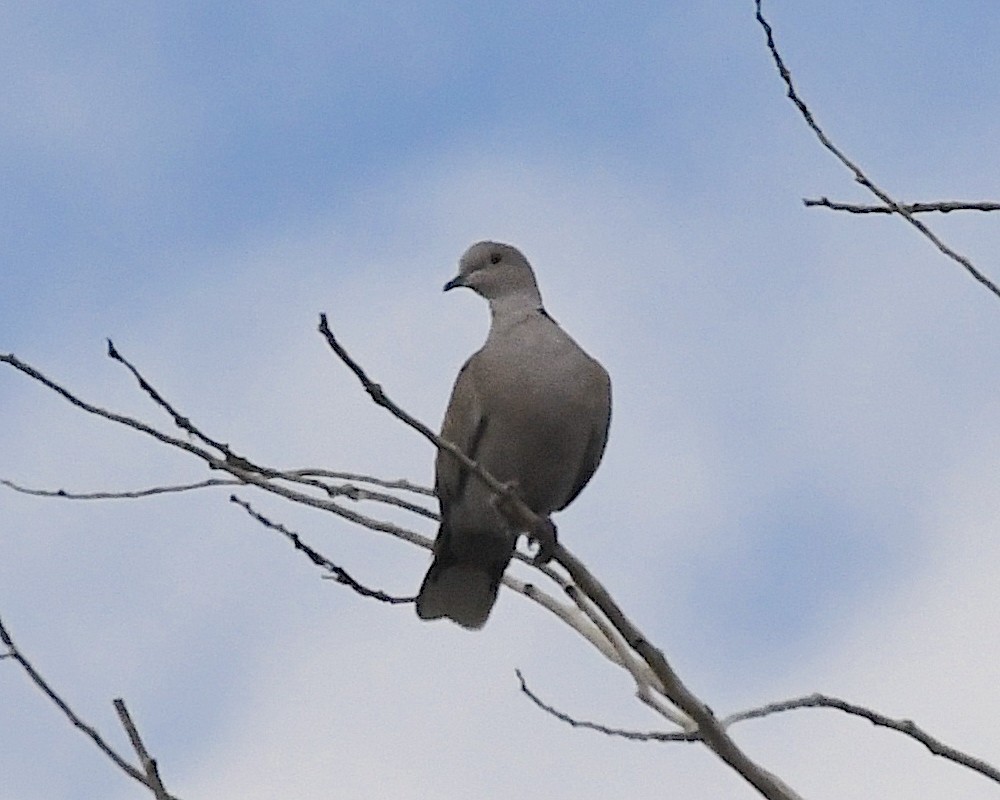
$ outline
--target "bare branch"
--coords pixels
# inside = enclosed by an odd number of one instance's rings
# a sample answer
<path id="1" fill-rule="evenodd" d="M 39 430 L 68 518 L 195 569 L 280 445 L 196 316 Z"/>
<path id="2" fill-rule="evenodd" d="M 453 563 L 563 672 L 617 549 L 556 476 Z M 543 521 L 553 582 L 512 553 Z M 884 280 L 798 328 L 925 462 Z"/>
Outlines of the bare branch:
<path id="1" fill-rule="evenodd" d="M 936 754 L 972 769 L 993 780 L 1000 781 L 1000 771 L 981 760 L 960 752 L 925 733 L 910 721 L 893 720 L 868 709 L 822 695 L 813 695 L 734 714 L 721 721 L 679 681 L 660 651 L 651 645 L 590 573 L 569 551 L 557 544 L 554 561 L 568 572 L 573 584 L 550 566 L 539 565 L 520 551 L 514 556 L 534 565 L 563 588 L 577 604 L 577 611 L 560 603 L 534 585 L 505 574 L 503 583 L 548 609 L 576 629 L 613 662 L 626 667 L 636 679 L 638 697 L 662 714 L 682 724 L 686 722 L 656 700 L 659 692 L 694 720 L 695 726 L 676 732 L 634 732 L 574 719 L 546 704 L 530 691 L 519 673 L 523 691 L 541 708 L 572 725 L 637 740 L 678 741 L 702 741 L 768 798 L 795 798 L 799 797 L 779 779 L 746 758 L 724 731 L 735 722 L 802 707 L 833 707 L 910 735 Z M 82 499 L 135 496 L 231 484 L 252 485 L 296 502 L 327 510 L 364 526 L 390 533 L 427 549 L 433 544 L 429 537 L 351 512 L 333 503 L 274 483 L 285 480 L 351 496 L 355 487 L 331 486 L 316 477 L 349 476 L 379 485 L 381 479 L 315 470 L 280 471 L 254 466 L 244 458 L 227 456 L 223 460 L 200 447 L 162 433 L 139 421 L 90 405 L 10 354 L 0 358 L 84 410 L 139 431 L 198 456 L 212 468 L 229 472 L 235 479 L 216 479 L 180 486 L 156 487 L 138 492 L 71 494 L 64 491 L 30 490 L 8 481 L 1 482 L 13 490 L 31 494 Z M 14 659 L 78 729 L 82 730 L 123 770 L 155 792 L 154 779 L 137 771 L 103 741 L 97 732 L 77 717 L 20 654 L 0 620 L 0 639 L 9 649 L 0 659 Z M 389 603 L 412 602 L 413 598 L 398 598 L 366 587 L 300 540 L 298 535 L 260 515 L 246 501 L 230 498 L 265 526 L 279 531 L 312 560 L 359 593 Z M 508 484 L 502 484 L 460 452 L 452 454 L 499 495 L 506 495 L 505 513 L 512 511 L 518 523 L 531 527 L 534 516 Z M 373 383 L 372 398 L 426 436 L 441 449 L 458 451 L 389 401 L 380 387 Z M 397 480 L 392 487 L 413 490 L 412 484 Z M 355 363 L 361 383 L 372 383 Z M 149 392 L 156 390 L 130 366 Z M 639 665 L 632 652 L 642 657 L 644 664 Z"/>
<path id="2" fill-rule="evenodd" d="M 415 484 L 405 479 L 388 480 L 361 474 L 328 470 L 320 468 L 308 468 L 288 471 L 284 474 L 306 477 L 324 477 L 341 480 L 354 481 L 373 484 L 385 488 L 403 490 L 431 497 L 436 497 L 434 490 L 430 487 Z"/>
<path id="3" fill-rule="evenodd" d="M 681 714 L 672 707 L 666 704 L 662 698 L 666 697 L 665 688 L 659 678 L 645 661 L 636 656 L 619 632 L 615 630 L 589 599 L 576 585 L 570 585 L 565 590 L 567 594 L 600 630 L 613 647 L 617 657 L 617 663 L 631 674 L 636 684 L 636 695 L 639 700 L 648 706 L 656 713 L 688 732 L 696 731 L 696 727 L 691 719 Z"/>
<path id="4" fill-rule="evenodd" d="M 37 381 L 61 396 L 75 406 L 89 413 L 131 428 L 146 434 L 163 443 L 186 451 L 203 459 L 213 468 L 224 469 L 224 463 L 204 449 L 185 441 L 165 434 L 135 419 L 100 408 L 84 401 L 73 394 L 12 354 L 0 354 L 0 362 L 6 363 Z"/>
<path id="5" fill-rule="evenodd" d="M 230 501 L 240 506 L 253 518 L 266 527 L 282 534 L 294 545 L 295 549 L 304 553 L 313 563 L 326 569 L 336 581 L 349 587 L 360 595 L 378 600 L 390 604 L 413 603 L 416 598 L 391 596 L 380 590 L 371 589 L 358 582 L 345 570 L 332 562 L 302 541 L 298 534 L 288 529 L 283 525 L 272 521 L 253 509 L 250 504 L 234 495 L 230 495 Z M 427 543 L 428 549 L 432 543 L 428 538 Z"/>
<path id="6" fill-rule="evenodd" d="M 275 482 L 270 478 L 283 477 L 276 469 L 256 466 L 238 456 L 220 458 L 202 447 L 164 433 L 138 420 L 98 407 L 79 398 L 67 389 L 53 381 L 12 354 L 0 354 L 0 363 L 6 363 L 55 392 L 77 407 L 87 412 L 145 434 L 164 444 L 182 450 L 203 460 L 210 469 L 226 472 L 232 475 L 242 484 L 251 485 L 293 501 L 329 512 L 358 525 L 394 536 L 422 547 L 426 547 L 427 538 L 415 532 L 389 522 L 358 513 L 330 500 L 326 500 L 294 490 Z M 313 485 L 311 480 L 303 478 L 300 482 Z M 323 484 L 317 482 L 318 488 L 326 488 Z"/>
<path id="7" fill-rule="evenodd" d="M 521 691 L 541 709 L 558 719 L 574 727 L 589 729 L 608 735 L 627 739 L 633 741 L 695 741 L 699 739 L 698 732 L 687 733 L 683 732 L 642 732 L 610 727 L 599 723 L 581 720 L 572 717 L 547 704 L 530 690 L 521 671 L 517 668 L 515 672 L 520 684 Z"/>
<path id="8" fill-rule="evenodd" d="M 50 686 L 41 675 L 15 645 L 1 618 L 0 620 L 0 641 L 6 646 L 8 651 L 4 656 L 18 663 L 38 689 L 56 705 L 73 726 L 80 730 L 118 767 L 129 776 L 152 790 L 153 786 L 149 782 L 147 777 L 131 765 L 108 744 L 93 727 L 84 722 Z M 163 796 L 169 800 L 178 800 L 167 795 Z"/>
<path id="9" fill-rule="evenodd" d="M 936 246 L 939 251 L 959 264 L 976 280 L 1000 299 L 1000 288 L 973 265 L 970 260 L 951 249 L 924 224 L 917 219 L 906 207 L 899 204 L 884 191 L 872 182 L 859 167 L 848 158 L 827 136 L 816 122 L 812 114 L 795 89 L 791 75 L 778 51 L 774 40 L 772 28 L 762 14 L 762 0 L 755 0 L 757 20 L 765 32 L 768 47 L 779 73 L 787 88 L 787 95 L 798 109 L 807 124 L 825 148 L 853 173 L 855 180 L 866 188 L 895 213 L 899 214 Z"/>
<path id="10" fill-rule="evenodd" d="M 723 724 L 728 726 L 740 721 L 758 718 L 790 710 L 805 708 L 833 708 L 868 720 L 875 725 L 892 729 L 911 737 L 925 746 L 931 753 L 952 761 L 975 771 L 1000 784 L 1000 770 L 983 760 L 969 755 L 949 746 L 922 730 L 911 720 L 896 720 L 868 708 L 847 702 L 835 697 L 817 693 L 810 695 L 778 702 L 730 715 L 723 720 Z"/>
<path id="11" fill-rule="evenodd" d="M 157 800 L 171 800 L 171 797 L 164 787 L 159 774 L 156 760 L 150 757 L 122 699 L 116 698 L 113 703 L 120 720 L 128 735 L 131 743 L 139 759 L 145 773 L 147 783 Z"/>
<path id="12" fill-rule="evenodd" d="M 204 488 L 227 485 L 243 485 L 242 481 L 230 479 L 210 479 L 198 482 L 187 484 L 158 486 L 140 490 L 107 492 L 73 493 L 63 489 L 53 490 L 28 488 L 5 479 L 0 479 L 0 484 L 20 493 L 35 496 L 77 500 L 132 499 L 136 499 L 163 494 L 184 492 Z"/>
<path id="13" fill-rule="evenodd" d="M 980 202 L 940 201 L 928 203 L 899 204 L 899 208 L 905 210 L 911 214 L 933 212 L 948 213 L 955 211 L 972 210 L 986 212 L 996 211 L 1000 210 L 1000 203 L 986 201 Z M 806 207 L 825 207 L 833 210 L 844 211 L 854 214 L 892 214 L 897 212 L 894 208 L 884 205 L 873 205 L 851 204 L 832 201 L 825 197 L 815 199 L 804 198 L 803 202 Z"/>
<path id="14" fill-rule="evenodd" d="M 102 491 L 85 493 L 69 492 L 63 489 L 52 490 L 27 488 L 7 479 L 0 479 L 0 484 L 20 493 L 35 496 L 77 500 L 138 499 L 161 494 L 178 493 L 204 488 L 223 486 L 244 485 L 244 481 L 232 479 L 212 479 L 186 484 L 160 486 L 139 490 Z M 333 485 L 321 480 L 306 477 L 307 471 L 299 470 L 285 472 L 274 470 L 271 478 L 320 488 L 330 497 L 343 496 L 354 501 L 372 501 L 394 506 L 435 521 L 439 519 L 436 513 L 422 506 L 383 492 L 369 490 L 349 484 Z"/>
<path id="15" fill-rule="evenodd" d="M 188 418 L 178 413 L 139 372 L 128 360 L 123 357 L 115 347 L 111 339 L 107 339 L 108 356 L 126 367 L 136 379 L 140 387 L 155 403 L 166 411 L 172 418 L 176 426 L 190 435 L 200 440 L 205 444 L 223 453 L 227 460 L 235 460 L 239 463 L 245 461 L 232 453 L 227 444 L 216 441 L 208 437 L 192 424 Z"/>
<path id="16" fill-rule="evenodd" d="M 1000 784 L 1000 771 L 984 760 L 969 755 L 947 745 L 926 733 L 911 720 L 896 720 L 870 709 L 830 696 L 817 693 L 810 695 L 773 703 L 729 715 L 722 720 L 722 724 L 727 728 L 739 722 L 801 708 L 833 708 L 868 720 L 877 726 L 885 727 L 906 734 L 927 747 L 930 752 L 973 770 Z M 522 692 L 540 708 L 554 717 L 574 727 L 593 730 L 603 734 L 635 741 L 686 742 L 698 741 L 701 737 L 697 731 L 681 732 L 639 731 L 610 727 L 603 724 L 574 718 L 542 700 L 528 687 L 521 671 L 516 670 Z"/>
<path id="17" fill-rule="evenodd" d="M 353 484 L 330 484 L 318 479 L 306 477 L 300 470 L 292 472 L 280 472 L 274 475 L 274 479 L 309 485 L 322 489 L 329 497 L 343 496 L 355 502 L 365 501 L 376 502 L 397 507 L 428 519 L 439 521 L 439 514 L 421 505 L 411 502 L 390 494 L 360 487 Z"/>
<path id="18" fill-rule="evenodd" d="M 217 479 L 217 485 L 250 485 L 271 492 L 291 501 L 328 511 L 361 526 L 380 532 L 384 532 L 425 549 L 431 549 L 432 540 L 414 531 L 353 512 L 335 503 L 300 493 L 274 483 L 273 480 L 285 480 L 318 487 L 326 491 L 331 488 L 327 483 L 313 480 L 311 476 L 327 477 L 363 481 L 382 486 L 433 495 L 432 490 L 401 480 L 388 481 L 370 476 L 311 468 L 298 470 L 280 471 L 268 468 L 258 472 L 249 472 L 239 467 L 236 462 L 225 462 L 203 449 L 162 433 L 134 419 L 105 410 L 84 401 L 11 354 L 7 355 L 0 354 L 0 361 L 9 364 L 63 397 L 76 406 L 88 412 L 147 434 L 168 445 L 178 447 L 201 458 L 210 468 L 229 472 L 235 476 L 236 480 Z M 571 614 L 560 614 L 557 610 L 559 603 L 534 586 L 522 591 L 523 583 L 507 575 L 503 581 L 517 592 L 536 600 L 568 621 L 573 618 Z M 549 566 L 539 566 L 540 570 L 564 589 L 568 581 Z M 534 564 L 532 558 L 516 551 L 514 557 L 528 564 Z M 44 494 L 49 490 L 26 490 L 7 481 L 13 489 Z M 590 638 L 591 634 L 584 625 L 573 625 L 584 635 Z M 437 515 L 424 509 L 425 515 L 436 519 Z M 142 378 L 143 382 L 152 387 L 148 380 Z M 274 475 L 270 481 L 264 475 Z M 59 496 L 60 489 L 52 494 Z M 113 497 L 118 493 L 107 493 Z"/>

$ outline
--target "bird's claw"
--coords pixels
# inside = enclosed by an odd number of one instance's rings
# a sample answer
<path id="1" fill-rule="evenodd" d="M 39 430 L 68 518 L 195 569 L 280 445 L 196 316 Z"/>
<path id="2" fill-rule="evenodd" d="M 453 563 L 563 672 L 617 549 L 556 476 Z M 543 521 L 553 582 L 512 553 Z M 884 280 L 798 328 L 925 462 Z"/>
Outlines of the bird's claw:
<path id="1" fill-rule="evenodd" d="M 538 549 L 532 560 L 536 566 L 545 566 L 554 556 L 557 545 L 557 534 L 556 527 L 550 518 L 546 517 L 536 517 L 530 529 L 525 531 L 530 543 L 537 544 Z M 516 520 L 523 524 L 527 524 L 525 513 L 531 515 L 531 511 L 525 507 L 522 500 L 518 505 L 517 491 L 518 485 L 516 479 L 503 484 L 504 491 L 494 496 L 491 503 L 510 520 Z"/>
<path id="2" fill-rule="evenodd" d="M 549 517 L 542 518 L 529 535 L 530 542 L 537 543 L 538 549 L 533 558 L 533 565 L 538 566 L 544 566 L 553 558 L 557 544 L 557 529 Z"/>

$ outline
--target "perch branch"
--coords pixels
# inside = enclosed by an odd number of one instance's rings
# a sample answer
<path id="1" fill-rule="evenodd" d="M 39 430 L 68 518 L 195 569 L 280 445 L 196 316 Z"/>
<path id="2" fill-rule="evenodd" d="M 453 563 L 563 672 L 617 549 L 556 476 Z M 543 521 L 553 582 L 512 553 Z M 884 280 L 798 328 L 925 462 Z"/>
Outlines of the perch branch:
<path id="1" fill-rule="evenodd" d="M 0 363 L 7 363 L 58 394 L 82 410 L 147 434 L 166 444 L 180 448 L 199 457 L 211 468 L 229 472 L 235 479 L 215 479 L 204 483 L 214 485 L 249 485 L 274 493 L 288 500 L 328 511 L 363 527 L 389 534 L 425 549 L 431 549 L 432 540 L 414 531 L 352 512 L 337 504 L 297 492 L 273 482 L 278 479 L 299 482 L 327 489 L 327 484 L 313 482 L 314 477 L 332 478 L 362 481 L 387 488 L 392 488 L 433 495 L 431 490 L 402 479 L 389 481 L 370 476 L 311 468 L 284 472 L 267 468 L 259 472 L 242 468 L 236 459 L 225 461 L 203 449 L 162 433 L 134 419 L 113 413 L 84 401 L 11 354 L 0 354 Z M 614 654 L 614 648 L 575 610 L 563 605 L 536 586 L 506 575 L 503 580 L 508 587 L 545 607 L 579 632 L 615 663 L 620 664 Z M 70 497 L 62 490 L 30 490 L 8 481 L 6 485 L 15 490 L 50 497 Z M 538 566 L 544 574 L 565 590 L 568 581 L 549 566 Z M 161 396 L 147 379 L 132 365 L 133 372 L 142 387 L 148 387 Z M 514 558 L 533 565 L 533 559 L 520 552 L 515 552 Z M 101 493 L 111 498 L 130 496 L 127 492 Z M 425 515 L 437 518 L 433 512 L 425 511 Z M 89 497 L 81 494 L 80 499 Z"/>
<path id="2" fill-rule="evenodd" d="M 697 698 L 680 680 L 660 650 L 654 647 L 623 612 L 607 591 L 582 563 L 560 544 L 555 543 L 553 559 L 566 569 L 574 583 L 596 604 L 629 645 L 647 663 L 661 683 L 666 697 L 697 724 L 703 742 L 726 763 L 739 773 L 764 796 L 772 800 L 789 800 L 800 797 L 780 779 L 755 763 L 735 744 L 708 707 Z M 525 531 L 538 530 L 541 521 L 523 502 L 512 487 L 499 481 L 452 443 L 444 440 L 389 399 L 380 385 L 372 381 L 339 343 L 330 329 L 325 314 L 321 314 L 319 329 L 334 352 L 355 375 L 374 402 L 421 434 L 439 449 L 447 452 L 493 491 L 503 502 L 501 506 L 518 529 Z"/>

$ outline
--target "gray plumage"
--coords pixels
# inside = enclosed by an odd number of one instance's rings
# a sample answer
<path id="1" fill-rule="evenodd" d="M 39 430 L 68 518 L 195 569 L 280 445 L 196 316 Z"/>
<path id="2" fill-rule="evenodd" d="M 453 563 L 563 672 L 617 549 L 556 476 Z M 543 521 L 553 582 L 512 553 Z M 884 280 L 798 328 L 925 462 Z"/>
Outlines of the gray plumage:
<path id="1" fill-rule="evenodd" d="M 469 287 L 489 301 L 492 321 L 486 344 L 465 363 L 458 375 L 440 433 L 502 482 L 515 481 L 518 493 L 532 511 L 544 517 L 567 506 L 590 480 L 604 452 L 610 418 L 611 394 L 608 372 L 577 345 L 544 310 L 533 272 L 523 254 L 511 245 L 482 241 L 470 247 L 460 260 L 459 275 L 444 288 Z M 445 451 L 437 453 L 435 489 L 440 502 L 441 522 L 434 548 L 434 560 L 422 584 L 416 603 L 417 614 L 424 619 L 446 617 L 469 629 L 484 626 L 520 534 L 496 508 L 492 492 Z"/>

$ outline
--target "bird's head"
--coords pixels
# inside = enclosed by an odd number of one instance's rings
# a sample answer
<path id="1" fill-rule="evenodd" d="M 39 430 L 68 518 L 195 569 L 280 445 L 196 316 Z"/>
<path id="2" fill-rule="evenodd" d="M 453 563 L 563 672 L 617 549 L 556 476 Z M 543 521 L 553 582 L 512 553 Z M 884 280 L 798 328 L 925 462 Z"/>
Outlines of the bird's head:
<path id="1" fill-rule="evenodd" d="M 540 302 L 538 290 L 532 268 L 523 254 L 511 245 L 484 240 L 473 245 L 462 256 L 459 263 L 459 274 L 443 286 L 445 291 L 459 287 L 468 287 L 490 301 L 524 296 Z"/>

